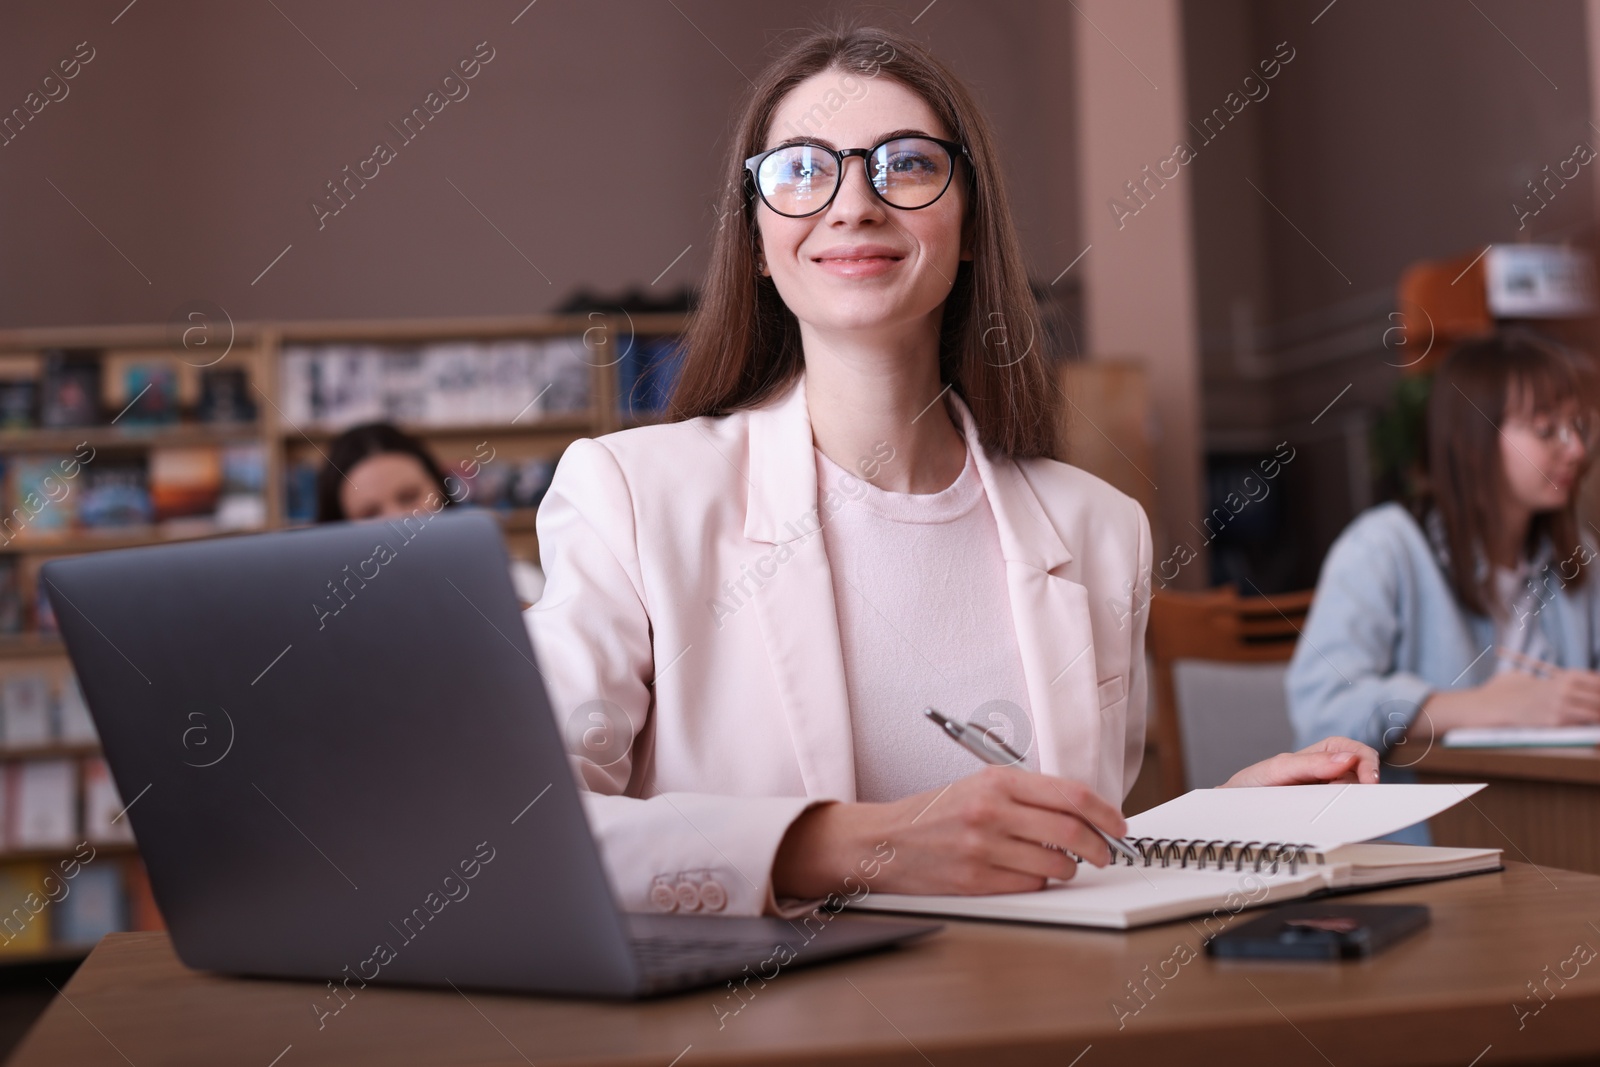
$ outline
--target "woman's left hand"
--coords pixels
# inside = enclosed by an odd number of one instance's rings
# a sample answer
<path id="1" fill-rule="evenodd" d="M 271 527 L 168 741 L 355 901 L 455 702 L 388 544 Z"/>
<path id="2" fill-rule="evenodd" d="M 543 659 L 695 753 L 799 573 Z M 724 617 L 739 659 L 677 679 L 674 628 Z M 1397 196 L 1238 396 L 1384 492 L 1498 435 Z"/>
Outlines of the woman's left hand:
<path id="1" fill-rule="evenodd" d="M 1379 755 L 1373 748 L 1348 738 L 1330 737 L 1295 753 L 1284 753 L 1242 769 L 1224 783 L 1224 787 L 1267 786 L 1329 783 L 1376 784 L 1379 779 Z"/>

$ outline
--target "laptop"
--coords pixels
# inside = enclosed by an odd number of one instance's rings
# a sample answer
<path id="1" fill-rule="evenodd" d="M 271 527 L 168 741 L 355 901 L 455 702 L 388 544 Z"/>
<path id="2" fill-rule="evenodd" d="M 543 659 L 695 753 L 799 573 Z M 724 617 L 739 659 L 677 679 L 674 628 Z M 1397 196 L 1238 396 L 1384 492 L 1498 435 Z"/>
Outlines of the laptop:
<path id="1" fill-rule="evenodd" d="M 648 996 L 860 953 L 923 937 L 939 925 L 819 911 L 809 920 L 623 912 L 613 896 L 515 596 L 499 526 L 487 512 L 453 508 L 433 515 L 112 551 L 48 562 L 40 572 L 177 954 L 190 968 L 238 975 L 457 987 L 620 998 Z"/>

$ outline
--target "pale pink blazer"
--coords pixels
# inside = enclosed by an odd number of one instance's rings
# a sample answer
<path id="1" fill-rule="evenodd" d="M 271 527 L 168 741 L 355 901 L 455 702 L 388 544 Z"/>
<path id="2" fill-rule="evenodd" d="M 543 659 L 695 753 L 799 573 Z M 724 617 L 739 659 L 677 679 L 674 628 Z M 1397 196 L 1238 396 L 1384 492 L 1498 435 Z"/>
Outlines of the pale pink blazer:
<path id="1" fill-rule="evenodd" d="M 818 487 L 803 380 L 760 408 L 578 440 L 564 452 L 536 520 L 547 586 L 525 617 L 615 893 L 626 910 L 794 914 L 796 906 L 773 898 L 769 872 L 781 838 L 794 817 L 821 799 L 855 800 L 852 732 L 831 575 L 817 523 Z M 997 523 L 1042 772 L 1083 781 L 1114 802 L 1123 799 L 1141 764 L 1145 730 L 1146 674 L 1143 648 L 1152 551 L 1148 520 L 1139 503 L 1083 470 L 1051 460 L 986 457 L 967 407 L 951 393 L 952 406 L 959 415 Z"/>

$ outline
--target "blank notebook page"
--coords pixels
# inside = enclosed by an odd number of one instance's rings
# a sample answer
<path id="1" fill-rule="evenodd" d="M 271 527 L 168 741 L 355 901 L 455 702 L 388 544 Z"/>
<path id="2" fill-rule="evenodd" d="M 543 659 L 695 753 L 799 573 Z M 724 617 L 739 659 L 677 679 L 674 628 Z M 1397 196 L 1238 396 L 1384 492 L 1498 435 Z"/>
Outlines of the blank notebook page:
<path id="1" fill-rule="evenodd" d="M 1326 784 L 1318 785 L 1199 789 L 1127 819 L 1129 840 L 1144 838 L 1175 840 L 1303 844 L 1324 850 L 1350 843 L 1370 840 L 1424 821 L 1484 788 L 1484 784 L 1367 784 Z"/>

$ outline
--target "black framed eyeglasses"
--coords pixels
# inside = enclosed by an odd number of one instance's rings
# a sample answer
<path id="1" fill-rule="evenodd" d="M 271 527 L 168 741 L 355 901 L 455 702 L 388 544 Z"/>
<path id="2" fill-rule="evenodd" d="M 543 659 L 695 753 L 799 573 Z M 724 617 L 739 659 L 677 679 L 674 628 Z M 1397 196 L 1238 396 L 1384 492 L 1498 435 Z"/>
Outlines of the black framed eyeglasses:
<path id="1" fill-rule="evenodd" d="M 904 136 L 887 139 L 870 148 L 834 149 L 810 142 L 780 146 L 746 159 L 745 168 L 762 201 L 777 214 L 792 218 L 807 217 L 828 208 L 838 191 L 846 158 L 860 156 L 872 190 L 885 203 L 905 211 L 929 207 L 943 195 L 950 183 L 958 156 L 972 159 L 964 144 L 925 136 Z"/>

